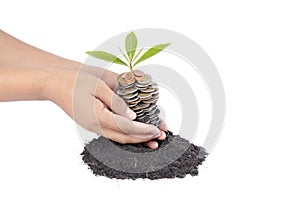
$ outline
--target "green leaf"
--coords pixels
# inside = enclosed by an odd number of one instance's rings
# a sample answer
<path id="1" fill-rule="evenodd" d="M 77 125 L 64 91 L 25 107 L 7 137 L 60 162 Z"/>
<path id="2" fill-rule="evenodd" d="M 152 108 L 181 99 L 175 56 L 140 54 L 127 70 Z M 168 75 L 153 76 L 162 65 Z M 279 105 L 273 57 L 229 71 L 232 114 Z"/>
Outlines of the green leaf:
<path id="1" fill-rule="evenodd" d="M 167 44 L 160 44 L 153 47 L 146 51 L 140 58 L 137 62 L 135 62 L 134 66 L 143 61 L 151 57 L 160 52 L 164 49 L 170 45 L 170 43 L 165 43 Z"/>
<path id="2" fill-rule="evenodd" d="M 87 54 L 89 54 L 89 55 L 106 61 L 118 64 L 127 66 L 127 64 L 120 59 L 114 55 L 103 51 L 88 51 Z"/>
<path id="3" fill-rule="evenodd" d="M 131 33 L 127 35 L 125 42 L 125 45 L 126 51 L 130 61 L 131 62 L 134 56 L 136 50 L 137 44 L 137 39 L 136 35 L 132 32 Z"/>

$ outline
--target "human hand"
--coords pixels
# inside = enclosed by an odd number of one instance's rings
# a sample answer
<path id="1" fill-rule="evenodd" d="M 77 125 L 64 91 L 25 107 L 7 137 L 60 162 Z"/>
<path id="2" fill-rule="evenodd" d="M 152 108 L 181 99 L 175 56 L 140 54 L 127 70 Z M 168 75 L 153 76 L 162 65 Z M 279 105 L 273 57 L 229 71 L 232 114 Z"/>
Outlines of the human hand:
<path id="1" fill-rule="evenodd" d="M 82 65 L 80 69 L 80 71 L 88 73 L 103 80 L 109 87 L 111 89 L 115 91 L 118 89 L 117 79 L 118 75 L 117 73 L 107 70 L 106 70 L 102 68 L 85 65 Z M 165 133 L 168 129 L 167 125 L 166 124 L 163 119 L 160 118 L 160 123 L 158 127 L 161 131 L 161 136 L 160 136 L 156 139 L 160 140 L 164 140 L 166 138 L 166 134 Z M 153 140 L 143 143 L 150 148 L 154 149 L 158 148 L 158 143 L 154 140 Z"/>
<path id="2" fill-rule="evenodd" d="M 73 69 L 68 70 L 64 69 L 54 69 L 53 74 L 48 80 L 44 90 L 44 95 L 58 105 L 82 127 L 90 131 L 98 133 L 112 140 L 123 144 L 128 143 L 139 143 L 144 142 L 149 148 L 156 149 L 158 146 L 158 142 L 150 140 L 156 138 L 162 140 L 167 136 L 162 132 L 167 130 L 166 124 L 162 121 L 160 126 L 160 130 L 154 126 L 134 121 L 132 121 L 136 116 L 134 112 L 130 110 L 124 101 L 112 91 L 116 84 L 117 74 L 107 70 L 105 72 L 103 69 L 94 67 L 84 66 L 81 71 Z"/>

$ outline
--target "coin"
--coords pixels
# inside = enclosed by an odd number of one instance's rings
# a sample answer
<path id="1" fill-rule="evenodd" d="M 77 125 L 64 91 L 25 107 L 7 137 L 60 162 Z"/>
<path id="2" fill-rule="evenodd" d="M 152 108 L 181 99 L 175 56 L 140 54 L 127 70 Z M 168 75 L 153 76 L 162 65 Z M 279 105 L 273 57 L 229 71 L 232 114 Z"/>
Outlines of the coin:
<path id="1" fill-rule="evenodd" d="M 146 99 L 152 96 L 152 94 L 150 93 L 139 93 L 138 96 L 140 99 Z"/>
<path id="2" fill-rule="evenodd" d="M 144 84 L 149 84 L 152 80 L 151 76 L 146 74 L 145 73 L 144 78 L 142 81 L 137 81 L 138 83 L 143 85 Z"/>
<path id="3" fill-rule="evenodd" d="M 153 114 L 148 117 L 152 120 L 153 119 L 155 119 L 155 115 Z"/>
<path id="4" fill-rule="evenodd" d="M 150 106 L 144 109 L 143 109 L 145 113 L 145 114 L 149 113 L 149 112 L 152 108 L 150 103 L 146 103 L 146 104 L 150 104 Z M 142 103 L 145 103 L 143 100 Z"/>
<path id="5" fill-rule="evenodd" d="M 159 93 L 158 89 L 154 91 L 151 93 L 154 95 Z"/>
<path id="6" fill-rule="evenodd" d="M 153 104 L 155 105 L 150 105 L 149 110 L 152 111 L 157 108 L 157 105 Z"/>
<path id="7" fill-rule="evenodd" d="M 123 73 L 122 76 L 124 79 L 128 81 L 129 80 L 135 79 L 134 78 L 134 74 L 131 72 L 125 72 L 127 73 Z"/>
<path id="8" fill-rule="evenodd" d="M 131 72 L 126 72 L 128 73 L 123 73 L 122 76 L 123 79 L 124 77 L 126 84 L 131 84 L 135 82 L 134 74 Z"/>
<path id="9" fill-rule="evenodd" d="M 140 120 L 145 123 L 150 123 L 150 120 L 148 116 L 146 116 L 142 119 Z"/>
<path id="10" fill-rule="evenodd" d="M 133 72 L 136 77 L 140 77 L 144 76 L 144 72 L 140 70 L 134 70 Z"/>
<path id="11" fill-rule="evenodd" d="M 144 80 L 144 76 L 138 77 L 136 75 L 135 79 L 139 82 L 143 82 Z"/>
<path id="12" fill-rule="evenodd" d="M 140 91 L 142 91 L 144 93 L 151 93 L 155 91 L 155 89 L 153 88 L 149 88 L 149 87 L 145 89 L 140 89 Z"/>
<path id="13" fill-rule="evenodd" d="M 142 115 L 137 115 L 138 119 L 142 119 L 146 117 L 144 114 L 140 114 Z"/>
<path id="14" fill-rule="evenodd" d="M 140 103 L 137 104 L 136 107 L 137 108 L 143 109 L 148 107 L 149 106 L 151 105 L 149 104 L 145 104 L 140 102 Z"/>
<path id="15" fill-rule="evenodd" d="M 144 100 L 141 102 L 146 103 L 152 104 L 150 103 L 155 103 L 159 100 L 157 99 L 151 98 L 148 100 Z"/>
<path id="16" fill-rule="evenodd" d="M 155 109 L 157 110 L 153 113 L 157 115 L 161 112 L 160 111 L 159 109 Z"/>
<path id="17" fill-rule="evenodd" d="M 140 110 L 146 108 L 151 104 L 137 103 L 139 104 L 135 105 L 136 106 L 131 109 L 135 111 Z"/>
<path id="18" fill-rule="evenodd" d="M 150 119 L 151 124 L 155 124 L 156 121 L 154 117 L 153 119 Z"/>
<path id="19" fill-rule="evenodd" d="M 130 99 L 136 97 L 138 94 L 138 92 L 134 93 L 132 93 L 122 96 L 123 99 Z"/>
<path id="20" fill-rule="evenodd" d="M 156 111 L 158 109 L 154 108 L 153 109 L 149 111 L 149 115 L 153 115 Z"/>
<path id="21" fill-rule="evenodd" d="M 131 108 L 136 106 L 136 104 L 130 104 L 127 106 Z"/>
<path id="22" fill-rule="evenodd" d="M 158 88 L 158 84 L 153 82 L 152 81 L 149 87 L 150 88 Z"/>
<path id="23" fill-rule="evenodd" d="M 157 93 L 158 94 L 153 94 L 152 97 L 152 99 L 158 99 L 159 98 L 159 94 Z"/>
<path id="24" fill-rule="evenodd" d="M 135 111 L 136 114 L 143 113 L 145 111 L 143 110 L 139 110 Z"/>
<path id="25" fill-rule="evenodd" d="M 126 80 L 122 77 L 121 77 L 117 80 L 118 82 L 121 86 L 123 85 L 127 85 L 127 84 Z"/>
<path id="26" fill-rule="evenodd" d="M 137 82 L 135 82 L 135 86 L 139 89 L 144 89 L 148 87 L 148 85 L 146 84 L 140 84 Z"/>
<path id="27" fill-rule="evenodd" d="M 130 103 L 135 103 L 140 101 L 141 100 L 137 97 L 129 99 L 125 100 Z"/>
<path id="28" fill-rule="evenodd" d="M 119 94 L 121 95 L 125 95 L 131 93 L 133 93 L 139 90 L 135 87 L 133 86 L 125 89 L 123 88 L 118 90 L 117 94 L 121 93 Z"/>
<path id="29" fill-rule="evenodd" d="M 128 94 L 133 93 L 138 91 L 139 90 L 134 87 L 130 87 L 126 89 L 124 88 L 122 88 L 117 91 L 117 93 L 119 96 L 123 96 Z"/>
<path id="30" fill-rule="evenodd" d="M 131 105 L 131 107 L 136 105 L 140 102 L 138 101 L 136 102 L 127 102 L 128 105 Z"/>

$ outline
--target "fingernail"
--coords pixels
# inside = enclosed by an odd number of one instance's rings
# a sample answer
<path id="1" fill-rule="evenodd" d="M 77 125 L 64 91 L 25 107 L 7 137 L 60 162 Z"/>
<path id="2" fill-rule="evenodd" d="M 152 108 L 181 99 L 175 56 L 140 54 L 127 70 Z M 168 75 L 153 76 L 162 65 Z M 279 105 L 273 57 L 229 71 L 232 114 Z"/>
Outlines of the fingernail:
<path id="1" fill-rule="evenodd" d="M 136 117 L 136 113 L 129 108 L 126 110 L 126 115 L 130 118 L 128 119 L 134 120 Z"/>

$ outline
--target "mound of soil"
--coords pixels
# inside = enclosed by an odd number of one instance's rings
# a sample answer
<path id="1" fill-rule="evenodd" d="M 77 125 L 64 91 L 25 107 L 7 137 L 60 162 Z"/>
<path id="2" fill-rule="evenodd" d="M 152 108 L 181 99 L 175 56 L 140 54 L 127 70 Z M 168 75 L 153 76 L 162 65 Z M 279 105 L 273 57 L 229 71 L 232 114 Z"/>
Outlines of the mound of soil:
<path id="1" fill-rule="evenodd" d="M 150 149 L 140 144 L 136 145 L 127 144 L 123 145 L 111 141 L 103 137 L 102 136 L 89 142 L 84 148 L 84 151 L 81 153 L 83 161 L 88 165 L 92 172 L 96 175 L 119 179 L 128 179 L 147 178 L 152 180 L 166 178 L 176 178 L 174 177 L 182 178 L 189 174 L 193 176 L 198 175 L 198 167 L 206 158 L 207 154 L 204 148 L 190 143 L 185 139 L 168 131 L 167 134 L 167 138 L 163 141 L 159 141 L 159 149 L 155 150 Z"/>

